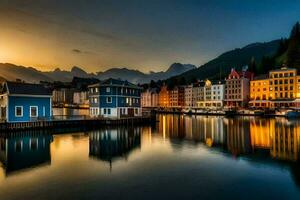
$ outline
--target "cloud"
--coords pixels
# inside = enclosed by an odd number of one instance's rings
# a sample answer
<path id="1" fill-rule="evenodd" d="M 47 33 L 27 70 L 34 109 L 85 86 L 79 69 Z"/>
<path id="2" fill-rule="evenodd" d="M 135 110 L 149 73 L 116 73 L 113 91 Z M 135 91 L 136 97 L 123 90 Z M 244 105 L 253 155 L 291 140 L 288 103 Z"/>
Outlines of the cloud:
<path id="1" fill-rule="evenodd" d="M 80 49 L 72 49 L 71 52 L 77 54 L 94 54 L 94 52 L 88 51 L 84 51 Z"/>
<path id="2" fill-rule="evenodd" d="M 79 54 L 83 53 L 81 50 L 77 49 L 72 49 L 72 52 L 75 53 Z"/>

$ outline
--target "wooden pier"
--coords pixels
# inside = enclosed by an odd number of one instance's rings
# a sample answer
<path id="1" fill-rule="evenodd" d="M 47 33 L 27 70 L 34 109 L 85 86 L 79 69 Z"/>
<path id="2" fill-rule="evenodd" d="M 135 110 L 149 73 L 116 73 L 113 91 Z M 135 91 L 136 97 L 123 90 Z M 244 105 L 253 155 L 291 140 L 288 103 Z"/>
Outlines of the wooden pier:
<path id="1" fill-rule="evenodd" d="M 105 126 L 109 126 L 132 125 L 141 125 L 150 124 L 155 121 L 155 116 L 143 116 L 139 117 L 135 117 L 117 118 L 95 118 L 75 120 L 57 120 L 43 121 L 21 122 L 6 123 L 4 122 L 0 123 L 0 132 L 8 132 L 17 130 L 40 129 L 64 128 L 84 127 L 89 128 L 97 128 Z"/>

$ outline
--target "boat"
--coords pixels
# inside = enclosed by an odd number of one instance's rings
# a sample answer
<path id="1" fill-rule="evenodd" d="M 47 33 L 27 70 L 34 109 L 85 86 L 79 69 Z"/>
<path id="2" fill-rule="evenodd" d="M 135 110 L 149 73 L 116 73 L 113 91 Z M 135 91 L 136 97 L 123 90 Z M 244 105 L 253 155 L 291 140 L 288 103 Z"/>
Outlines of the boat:
<path id="1" fill-rule="evenodd" d="M 299 118 L 300 116 L 300 112 L 298 111 L 287 111 L 286 113 L 286 117 L 289 118 Z"/>

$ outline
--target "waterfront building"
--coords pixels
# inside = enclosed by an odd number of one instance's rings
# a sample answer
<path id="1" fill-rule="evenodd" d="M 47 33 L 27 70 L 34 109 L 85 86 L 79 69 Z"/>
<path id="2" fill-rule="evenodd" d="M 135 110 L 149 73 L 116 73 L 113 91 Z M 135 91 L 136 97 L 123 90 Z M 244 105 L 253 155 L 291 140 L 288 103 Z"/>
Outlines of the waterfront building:
<path id="1" fill-rule="evenodd" d="M 88 91 L 76 91 L 75 93 L 74 91 L 73 98 L 73 103 L 77 105 L 87 105 L 89 104 Z"/>
<path id="2" fill-rule="evenodd" d="M 275 70 L 269 71 L 270 97 L 269 97 L 272 101 L 270 108 L 271 107 L 278 107 L 276 108 L 285 107 L 300 107 L 300 76 L 297 76 L 297 71 L 296 69 L 283 67 L 283 68 Z"/>
<path id="3" fill-rule="evenodd" d="M 147 90 L 141 93 L 141 103 L 142 107 L 146 107 L 151 108 L 158 107 L 159 103 L 159 94 L 157 90 L 157 88 L 148 88 Z"/>
<path id="4" fill-rule="evenodd" d="M 250 84 L 250 92 L 251 100 L 248 104 L 252 107 L 265 108 L 284 108 L 282 107 L 291 108 L 300 108 L 300 76 L 297 75 L 297 69 L 283 67 L 282 69 L 271 70 L 267 76 L 259 76 L 252 80 Z"/>
<path id="5" fill-rule="evenodd" d="M 169 91 L 166 85 L 163 85 L 160 90 L 159 95 L 159 107 L 165 108 L 170 106 L 169 97 Z"/>
<path id="6" fill-rule="evenodd" d="M 200 81 L 198 82 L 193 85 L 192 92 L 193 93 L 192 96 L 192 106 L 193 108 L 197 108 L 198 106 L 198 102 L 203 101 L 204 99 L 204 87 L 205 83 L 204 81 Z"/>
<path id="7" fill-rule="evenodd" d="M 99 83 L 88 86 L 89 90 L 89 98 L 90 112 L 90 116 L 95 117 L 95 116 L 112 117 L 117 117 L 117 118 L 125 116 L 141 116 L 142 114 L 140 96 L 141 98 L 141 92 L 142 88 L 127 81 L 123 81 L 118 79 L 113 79 L 111 78 L 106 80 Z"/>
<path id="8" fill-rule="evenodd" d="M 2 121 L 11 122 L 27 122 L 41 120 L 50 120 L 52 115 L 52 94 L 50 90 L 42 85 L 38 84 L 34 84 L 18 82 L 12 82 L 8 81 L 3 84 L 2 85 L 0 93 L 0 106 L 1 110 L 0 113 L 0 117 Z"/>
<path id="9" fill-rule="evenodd" d="M 184 89 L 184 106 L 185 108 L 189 108 L 193 107 L 193 86 L 192 84 L 187 86 Z"/>
<path id="10" fill-rule="evenodd" d="M 238 72 L 234 69 L 232 69 L 226 80 L 225 89 L 225 99 L 224 99 L 226 108 L 227 107 L 236 107 L 234 108 L 242 107 L 246 107 L 248 102 L 250 98 L 249 92 L 250 90 L 250 82 L 253 78 L 253 73 L 250 72 L 246 69 L 244 69 L 240 72 Z"/>
<path id="11" fill-rule="evenodd" d="M 254 77 L 254 79 L 250 81 L 250 99 L 249 106 L 259 108 L 267 108 L 271 106 L 270 95 L 270 93 L 269 80 L 267 75 L 259 75 L 261 76 Z"/>
<path id="12" fill-rule="evenodd" d="M 207 80 L 205 81 L 204 92 L 204 96 L 203 100 L 197 102 L 199 108 L 209 108 L 211 109 L 222 108 L 223 106 L 224 95 L 225 85 L 223 82 L 219 81 L 211 82 L 213 81 Z"/>
<path id="13" fill-rule="evenodd" d="M 66 104 L 73 104 L 74 93 L 74 89 L 70 88 L 58 88 L 53 90 L 52 95 L 53 105 L 56 106 L 64 106 Z"/>
<path id="14" fill-rule="evenodd" d="M 184 105 L 184 87 L 182 86 L 178 86 L 174 87 L 171 91 L 170 89 L 169 93 L 170 107 L 175 108 L 182 108 Z"/>

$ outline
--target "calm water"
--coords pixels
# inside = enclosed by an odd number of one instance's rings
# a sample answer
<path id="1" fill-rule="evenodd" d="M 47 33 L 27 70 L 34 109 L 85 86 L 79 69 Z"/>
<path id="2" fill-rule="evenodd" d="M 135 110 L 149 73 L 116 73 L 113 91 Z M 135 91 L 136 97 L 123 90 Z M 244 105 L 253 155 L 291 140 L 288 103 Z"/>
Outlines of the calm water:
<path id="1" fill-rule="evenodd" d="M 85 132 L 60 134 L 28 133 L 26 137 L 1 137 L 0 142 L 0 156 L 1 160 L 0 169 L 0 199 L 137 199 L 226 199 L 230 198 L 247 199 L 300 199 L 300 165 L 299 161 L 300 135 L 300 121 L 288 121 L 284 119 L 265 119 L 244 117 L 231 119 L 220 117 L 215 117 L 168 115 L 161 115 L 157 117 L 161 121 L 152 127 L 123 127 L 110 129 L 106 128 L 99 130 Z"/>

